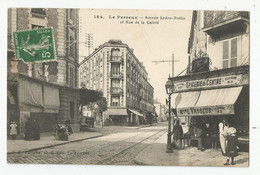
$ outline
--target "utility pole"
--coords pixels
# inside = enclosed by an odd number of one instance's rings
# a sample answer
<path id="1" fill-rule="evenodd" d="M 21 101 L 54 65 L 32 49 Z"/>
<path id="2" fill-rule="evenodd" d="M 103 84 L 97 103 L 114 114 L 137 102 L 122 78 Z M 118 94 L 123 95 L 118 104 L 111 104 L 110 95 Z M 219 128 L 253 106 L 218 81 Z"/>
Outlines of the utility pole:
<path id="1" fill-rule="evenodd" d="M 90 55 L 90 48 L 93 47 L 93 34 L 91 33 L 86 33 L 85 35 L 86 47 L 88 47 L 88 55 Z"/>
<path id="2" fill-rule="evenodd" d="M 162 63 L 171 62 L 172 64 L 172 77 L 174 77 L 174 62 L 178 62 L 181 60 L 175 60 L 174 57 L 174 53 L 172 53 L 172 60 L 166 60 L 152 61 L 152 62 L 157 64 Z M 170 74 L 169 75 L 170 77 Z"/>

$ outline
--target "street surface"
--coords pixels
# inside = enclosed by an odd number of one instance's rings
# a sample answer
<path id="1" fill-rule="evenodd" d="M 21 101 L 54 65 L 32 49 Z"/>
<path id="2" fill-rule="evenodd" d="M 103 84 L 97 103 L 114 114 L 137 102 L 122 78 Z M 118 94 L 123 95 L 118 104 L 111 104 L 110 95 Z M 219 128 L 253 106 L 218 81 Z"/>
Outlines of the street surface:
<path id="1" fill-rule="evenodd" d="M 136 155 L 153 143 L 163 135 L 167 130 L 166 123 L 162 123 L 155 126 L 151 126 L 142 128 L 128 127 L 109 127 L 95 129 L 103 133 L 104 136 L 92 139 L 81 141 L 39 150 L 35 151 L 25 152 L 27 153 L 8 154 L 7 159 L 8 163 L 14 163 L 37 164 L 88 164 L 111 165 L 136 165 L 134 159 Z M 37 142 L 32 143 L 37 145 Z"/>
<path id="2" fill-rule="evenodd" d="M 167 129 L 167 122 L 159 123 L 152 126 L 131 127 L 111 126 L 102 128 L 98 126 L 89 130 L 85 135 L 89 135 L 92 133 L 101 133 L 103 136 L 95 138 L 69 143 L 62 145 L 49 147 L 27 152 L 7 154 L 7 159 L 8 163 L 35 164 L 82 164 L 87 165 L 91 164 L 100 165 L 146 165 L 169 166 L 223 166 L 227 158 L 227 157 L 222 156 L 220 148 L 214 149 L 208 149 L 202 152 L 195 147 L 186 147 L 185 149 L 179 150 L 174 149 L 172 153 L 166 153 Z M 248 152 L 239 152 L 239 156 L 235 158 L 236 165 L 233 166 L 245 167 L 249 165 L 249 156 Z M 30 144 L 40 144 L 39 141 L 34 141 Z"/>

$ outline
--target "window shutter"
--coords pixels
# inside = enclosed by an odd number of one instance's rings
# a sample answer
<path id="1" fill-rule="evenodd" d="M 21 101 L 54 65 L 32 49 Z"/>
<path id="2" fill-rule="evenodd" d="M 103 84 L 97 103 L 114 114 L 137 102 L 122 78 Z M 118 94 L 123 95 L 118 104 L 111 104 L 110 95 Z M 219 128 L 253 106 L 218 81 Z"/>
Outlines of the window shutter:
<path id="1" fill-rule="evenodd" d="M 231 67 L 236 67 L 237 65 L 237 38 L 233 39 L 231 41 Z"/>
<path id="2" fill-rule="evenodd" d="M 231 60 L 233 58 L 237 58 L 237 38 L 233 39 L 231 41 Z"/>
<path id="3" fill-rule="evenodd" d="M 229 46 L 229 42 L 228 41 L 224 41 L 223 44 L 223 59 L 228 59 Z"/>

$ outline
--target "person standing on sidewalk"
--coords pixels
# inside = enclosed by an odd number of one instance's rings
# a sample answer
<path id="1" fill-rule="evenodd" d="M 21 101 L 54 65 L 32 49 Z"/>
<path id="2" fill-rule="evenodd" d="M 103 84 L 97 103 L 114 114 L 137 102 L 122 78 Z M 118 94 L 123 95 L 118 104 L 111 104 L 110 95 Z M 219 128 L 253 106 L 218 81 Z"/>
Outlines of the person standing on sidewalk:
<path id="1" fill-rule="evenodd" d="M 229 127 L 227 130 L 227 140 L 226 151 L 226 155 L 228 158 L 225 164 L 223 165 L 235 165 L 234 161 L 234 157 L 238 156 L 238 142 L 236 134 L 236 129 L 233 127 Z M 231 163 L 229 163 L 230 161 L 231 159 Z"/>
<path id="2" fill-rule="evenodd" d="M 17 135 L 17 124 L 15 122 L 11 122 L 10 127 L 10 136 L 11 136 L 13 140 L 15 140 Z"/>
<path id="3" fill-rule="evenodd" d="M 177 149 L 181 149 L 182 147 L 182 143 L 183 131 L 182 127 L 179 122 L 181 121 L 177 120 L 175 126 L 174 124 L 173 129 L 172 131 L 174 144 L 175 144 Z"/>
<path id="4" fill-rule="evenodd" d="M 223 121 L 219 123 L 219 138 L 221 147 L 222 153 L 225 157 L 226 154 L 226 148 L 227 134 L 227 130 L 229 126 L 228 122 L 224 119 Z"/>

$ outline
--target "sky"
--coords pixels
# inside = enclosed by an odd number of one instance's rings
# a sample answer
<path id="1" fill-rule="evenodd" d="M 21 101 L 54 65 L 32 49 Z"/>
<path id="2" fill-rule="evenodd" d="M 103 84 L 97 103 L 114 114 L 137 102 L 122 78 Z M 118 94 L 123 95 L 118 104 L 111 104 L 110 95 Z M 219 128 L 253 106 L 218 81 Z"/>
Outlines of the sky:
<path id="1" fill-rule="evenodd" d="M 80 42 L 80 61 L 89 53 L 88 49 L 84 43 L 86 34 L 93 34 L 93 46 L 90 50 L 90 54 L 96 48 L 111 39 L 117 39 L 128 45 L 129 47 L 134 49 L 134 54 L 144 65 L 148 73 L 148 80 L 154 88 L 154 98 L 159 100 L 163 105 L 167 96 L 165 86 L 167 79 L 172 72 L 172 62 L 159 62 L 165 60 L 172 60 L 172 55 L 174 52 L 174 59 L 177 60 L 174 64 L 174 75 L 176 76 L 186 68 L 188 63 L 188 56 L 187 52 L 191 23 L 192 11 L 160 10 L 123 10 L 87 9 L 80 9 L 79 17 L 80 19 L 80 34 L 79 32 Z M 152 61 L 160 61 L 156 63 Z"/>

